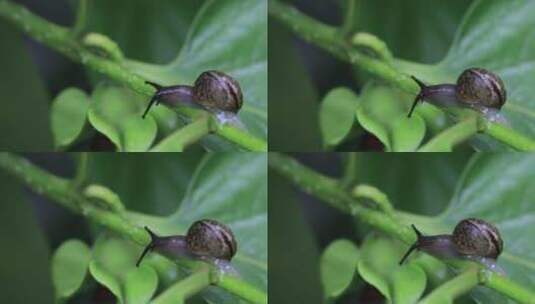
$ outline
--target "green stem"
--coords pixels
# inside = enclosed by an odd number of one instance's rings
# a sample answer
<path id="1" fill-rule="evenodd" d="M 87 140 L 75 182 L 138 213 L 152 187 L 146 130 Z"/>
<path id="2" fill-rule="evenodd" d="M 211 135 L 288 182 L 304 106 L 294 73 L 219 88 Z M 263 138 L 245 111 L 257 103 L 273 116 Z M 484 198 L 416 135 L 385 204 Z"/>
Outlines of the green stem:
<path id="1" fill-rule="evenodd" d="M 46 45 L 71 59 L 107 76 L 112 79 L 129 87 L 133 90 L 149 98 L 155 93 L 155 89 L 149 85 L 145 83 L 145 79 L 129 71 L 115 61 L 96 55 L 79 41 L 73 37 L 72 32 L 67 28 L 55 24 L 33 14 L 24 7 L 6 0 L 0 1 L 0 16 L 9 21 L 19 29 L 38 41 Z M 245 149 L 255 151 L 267 151 L 267 144 L 264 140 L 257 138 L 250 134 L 233 126 L 227 125 L 215 129 L 214 133 L 228 140 Z M 189 117 L 191 120 L 195 117 Z"/>
<path id="2" fill-rule="evenodd" d="M 355 15 L 357 3 L 357 0 L 346 0 L 346 7 L 344 8 L 346 12 L 344 16 L 343 23 L 340 29 L 340 30 L 342 37 L 344 37 L 349 34 L 353 31 L 353 27 L 355 23 Z"/>
<path id="3" fill-rule="evenodd" d="M 150 151 L 155 152 L 182 152 L 185 148 L 201 139 L 203 137 L 208 134 L 214 130 L 214 125 L 211 119 L 208 115 L 203 115 L 191 123 L 176 131 L 164 139 Z"/>
<path id="4" fill-rule="evenodd" d="M 87 177 L 87 170 L 88 158 L 89 156 L 87 152 L 83 152 L 79 154 L 79 156 L 76 171 L 75 176 L 72 182 L 73 187 L 76 188 L 81 187 L 85 181 Z"/>
<path id="5" fill-rule="evenodd" d="M 535 142 L 534 140 L 516 132 L 510 128 L 502 124 L 492 123 L 487 123 L 483 131 L 484 132 L 489 135 L 505 144 L 506 144 L 519 151 L 535 151 Z"/>
<path id="6" fill-rule="evenodd" d="M 75 23 L 72 30 L 72 35 L 75 37 L 79 36 L 82 33 L 86 26 L 87 14 L 87 0 L 79 0 L 76 16 Z"/>
<path id="7" fill-rule="evenodd" d="M 470 138 L 478 133 L 478 124 L 476 118 L 470 118 L 463 121 L 458 122 L 449 128 L 440 133 L 433 138 L 427 143 L 418 150 L 418 152 L 451 152 L 454 146 Z"/>
<path id="8" fill-rule="evenodd" d="M 252 303 L 259 304 L 268 304 L 268 299 L 265 293 L 255 288 L 248 286 L 248 288 L 243 288 L 245 287 L 238 278 L 231 276 L 220 276 L 217 281 L 217 285 L 233 293 L 234 294 L 246 299 Z"/>
<path id="9" fill-rule="evenodd" d="M 357 163 L 358 154 L 355 152 L 349 152 L 343 154 L 347 157 L 345 159 L 344 174 L 340 182 L 343 188 L 348 189 L 356 183 L 357 179 L 357 169 L 358 161 Z"/>
<path id="10" fill-rule="evenodd" d="M 268 148 L 267 142 L 263 140 L 253 136 L 247 132 L 239 128 L 233 127 L 228 124 L 219 125 L 215 132 L 221 136 L 234 143 L 238 145 L 251 151 L 262 152 L 267 152 Z"/>
<path id="11" fill-rule="evenodd" d="M 535 304 L 535 293 L 526 289 L 522 286 L 513 281 L 506 277 L 495 272 L 487 270 L 480 270 L 480 280 L 481 284 L 493 289 L 510 298 L 514 300 L 519 303 L 528 304 Z"/>
<path id="12" fill-rule="evenodd" d="M 211 285 L 211 278 L 210 271 L 206 270 L 202 270 L 194 273 L 182 280 L 174 284 L 167 289 L 161 294 L 157 297 L 150 303 L 154 304 L 175 303 L 182 303 L 188 298 L 203 290 L 205 288 Z"/>
<path id="13" fill-rule="evenodd" d="M 130 239 L 141 246 L 145 246 L 151 239 L 144 229 L 131 224 L 126 218 L 114 212 L 102 209 L 97 207 L 79 192 L 71 186 L 72 184 L 70 180 L 58 177 L 43 170 L 32 164 L 22 157 L 8 153 L 2 152 L 0 155 L 0 167 L 15 177 L 23 184 L 27 186 L 37 193 L 48 198 L 53 202 L 57 203 L 73 212 L 93 221 L 122 236 Z M 236 295 L 254 303 L 258 298 L 254 296 L 261 296 L 267 299 L 267 295 L 258 290 L 253 286 L 243 280 L 236 278 L 229 279 L 235 284 L 231 289 L 227 289 L 228 282 L 224 282 L 230 274 L 220 273 L 214 284 L 219 286 L 232 293 L 239 291 Z M 244 298 L 247 296 L 253 296 L 252 298 Z"/>
<path id="14" fill-rule="evenodd" d="M 109 59 L 118 63 L 122 63 L 124 60 L 124 56 L 118 44 L 107 36 L 97 33 L 89 33 L 83 38 L 83 42 L 86 47 L 91 48 L 100 56 Z"/>
<path id="15" fill-rule="evenodd" d="M 421 304 L 446 303 L 453 303 L 455 299 L 464 294 L 468 292 L 472 289 L 479 284 L 477 267 L 473 269 L 470 269 L 460 274 L 432 291 L 431 293 L 418 303 Z"/>
<path id="16" fill-rule="evenodd" d="M 391 216 L 391 217 L 395 216 L 395 211 L 391 203 L 388 198 L 388 196 L 377 188 L 370 185 L 364 184 L 360 184 L 355 187 L 352 192 L 356 198 L 363 198 L 368 199 L 374 202 L 379 208 L 382 211 L 387 215 Z"/>
<path id="17" fill-rule="evenodd" d="M 399 88 L 411 94 L 417 94 L 419 89 L 412 79 L 407 75 L 400 72 L 397 69 L 386 62 L 368 56 L 360 51 L 349 43 L 342 39 L 337 34 L 337 28 L 320 22 L 302 13 L 291 5 L 282 2 L 278 0 L 269 0 L 269 14 L 285 25 L 301 38 L 326 50 L 341 60 L 348 62 L 386 81 L 390 84 Z M 518 150 L 535 150 L 535 141 L 510 128 L 508 128 L 498 123 L 491 122 L 487 122 L 486 127 L 481 129 L 482 132 Z"/>
<path id="18" fill-rule="evenodd" d="M 386 233 L 394 236 L 409 244 L 413 243 L 415 239 L 414 233 L 408 228 L 393 220 L 382 212 L 363 207 L 363 204 L 353 197 L 341 187 L 337 180 L 323 175 L 299 163 L 295 160 L 285 155 L 277 153 L 269 153 L 269 166 L 301 188 L 306 192 L 319 198 L 327 203 L 343 212 L 354 216 L 366 223 Z"/>
<path id="19" fill-rule="evenodd" d="M 379 59 L 389 64 L 393 64 L 394 60 L 393 56 L 385 42 L 380 39 L 376 36 L 372 34 L 364 32 L 361 32 L 354 34 L 351 40 L 352 45 L 360 50 L 364 53 L 369 54 L 375 58 Z"/>

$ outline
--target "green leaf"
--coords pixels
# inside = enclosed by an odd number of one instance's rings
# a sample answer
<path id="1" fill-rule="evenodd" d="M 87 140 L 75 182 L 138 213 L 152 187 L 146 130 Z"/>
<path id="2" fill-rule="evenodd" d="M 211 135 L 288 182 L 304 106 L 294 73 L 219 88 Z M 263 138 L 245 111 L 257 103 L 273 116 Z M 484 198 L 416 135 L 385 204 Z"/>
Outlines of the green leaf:
<path id="1" fill-rule="evenodd" d="M 368 237 L 363 243 L 361 249 L 361 258 L 358 263 L 358 269 L 359 273 L 364 280 L 373 286 L 390 301 L 393 299 L 393 293 L 391 285 L 391 281 L 393 276 L 393 270 L 399 268 L 398 246 L 390 240 L 383 238 Z"/>
<path id="2" fill-rule="evenodd" d="M 392 280 L 393 282 L 393 303 L 400 304 L 409 304 L 416 303 L 425 290 L 426 284 L 426 275 L 422 269 L 415 264 L 409 263 L 400 267 L 394 272 Z"/>
<path id="3" fill-rule="evenodd" d="M 221 70 L 238 80 L 244 95 L 244 104 L 239 114 L 240 119 L 251 133 L 262 138 L 267 139 L 267 1 L 251 1 L 229 0 L 227 1 L 206 1 L 189 30 L 188 38 L 176 59 L 167 65 L 158 65 L 129 61 L 128 66 L 132 71 L 149 80 L 168 85 L 179 84 L 192 84 L 201 72 L 212 69 Z"/>
<path id="4" fill-rule="evenodd" d="M 340 143 L 349 133 L 355 120 L 354 113 L 358 105 L 358 97 L 348 88 L 339 87 L 333 89 L 327 93 L 322 102 L 320 110 L 320 123 L 324 144 L 327 146 L 334 146 Z"/>
<path id="5" fill-rule="evenodd" d="M 533 231 L 535 231 L 535 205 L 532 200 L 535 195 L 535 188 L 531 186 L 535 177 L 535 156 L 528 154 L 508 154 L 480 154 L 475 156 L 466 169 L 448 209 L 440 218 L 443 223 L 452 229 L 459 220 L 470 217 L 477 217 L 493 223 L 497 226 L 504 241 L 504 250 L 498 260 L 498 264 L 503 267 L 508 277 L 518 282 L 530 289 L 535 291 L 535 244 L 533 240 Z"/>
<path id="6" fill-rule="evenodd" d="M 339 297 L 349 286 L 352 281 L 357 268 L 357 264 L 359 259 L 359 252 L 357 247 L 350 240 L 340 239 L 332 242 L 325 250 L 322 255 L 320 264 L 322 281 L 326 297 L 335 298 Z"/>
<path id="7" fill-rule="evenodd" d="M 107 270 L 111 274 L 122 280 L 123 280 L 128 271 L 135 268 L 135 266 L 137 255 L 136 246 L 130 242 L 105 235 L 101 235 L 95 243 L 93 251 L 94 251 L 94 255 L 93 259 L 98 262 L 100 266 Z"/>
<path id="8" fill-rule="evenodd" d="M 132 269 L 127 273 L 124 284 L 125 294 L 125 302 L 131 304 L 141 304 L 148 303 L 152 297 L 156 290 L 158 283 L 158 278 L 156 273 L 153 268 L 145 265 L 140 265 L 140 267 Z"/>
<path id="9" fill-rule="evenodd" d="M 419 266 L 410 264 L 402 266 L 398 265 L 400 257 L 399 253 L 400 249 L 399 243 L 389 239 L 371 236 L 364 241 L 361 247 L 361 257 L 358 263 L 358 269 L 359 273 L 364 280 L 373 286 L 383 295 L 387 298 L 389 303 L 415 303 L 425 289 L 426 281 L 425 273 Z M 401 282 L 406 279 L 409 282 Z"/>
<path id="10" fill-rule="evenodd" d="M 80 240 L 67 240 L 57 249 L 52 258 L 52 277 L 55 289 L 56 297 L 58 299 L 67 299 L 73 295 L 81 286 L 85 278 L 91 257 L 91 252 L 88 246 Z"/>
<path id="11" fill-rule="evenodd" d="M 409 118 L 405 116 L 401 116 L 396 119 L 393 123 L 392 130 L 392 150 L 396 152 L 407 152 L 414 151 L 418 148 L 424 137 L 426 128 L 424 120 L 418 115 L 414 115 L 413 117 Z"/>
<path id="12" fill-rule="evenodd" d="M 397 92 L 386 87 L 374 86 L 367 86 L 361 96 L 362 104 L 356 111 L 358 121 L 364 129 L 373 134 L 384 144 L 387 151 L 411 151 L 417 149 L 425 134 L 425 125 L 422 119 L 417 115 L 413 115 L 411 119 L 407 119 L 406 107 L 400 102 L 401 98 Z"/>
<path id="13" fill-rule="evenodd" d="M 116 87 L 102 85 L 97 87 L 93 93 L 93 102 L 89 109 L 88 117 L 90 122 L 97 130 L 105 135 L 115 144 L 119 151 L 146 151 L 151 145 L 156 135 L 156 124 L 153 118 L 149 116 L 144 119 L 141 116 L 143 105 L 143 101 L 139 96 L 128 90 Z"/>
<path id="14" fill-rule="evenodd" d="M 93 258 L 90 264 L 90 273 L 97 281 L 108 288 L 117 298 L 121 302 L 126 300 L 125 288 L 126 282 L 131 271 L 136 269 L 135 265 L 138 252 L 137 247 L 132 243 L 121 239 L 113 238 L 105 234 L 101 234 L 94 244 L 93 253 Z M 148 286 L 143 286 L 147 289 L 145 295 L 149 290 L 151 284 L 149 280 Z"/>
<path id="15" fill-rule="evenodd" d="M 62 91 L 53 101 L 51 111 L 51 122 L 55 145 L 57 148 L 68 146 L 76 140 L 82 131 L 86 121 L 86 116 L 90 103 L 89 97 L 82 90 L 75 88 L 69 88 Z"/>
<path id="16" fill-rule="evenodd" d="M 117 297 L 119 303 L 123 303 L 123 296 L 121 290 L 120 284 L 118 279 L 101 265 L 101 264 L 94 260 L 92 260 L 89 265 L 89 269 L 91 274 L 95 280 L 104 286 Z"/>
<path id="17" fill-rule="evenodd" d="M 376 271 L 367 261 L 362 260 L 358 262 L 358 270 L 361 277 L 368 283 L 373 286 L 390 302 L 392 298 L 391 293 L 389 289 L 387 280 Z"/>

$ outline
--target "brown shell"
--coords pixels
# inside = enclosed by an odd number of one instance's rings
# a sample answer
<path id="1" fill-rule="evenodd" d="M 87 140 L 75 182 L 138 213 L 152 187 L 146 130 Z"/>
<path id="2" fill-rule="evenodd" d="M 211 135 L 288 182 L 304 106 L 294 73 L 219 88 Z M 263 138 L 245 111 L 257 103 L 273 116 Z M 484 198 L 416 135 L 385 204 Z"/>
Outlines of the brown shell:
<path id="1" fill-rule="evenodd" d="M 229 227 L 217 221 L 208 219 L 203 219 L 192 224 L 187 233 L 186 240 L 190 252 L 198 256 L 216 258 L 222 259 L 230 261 L 235 254 L 237 249 L 237 243 L 233 234 Z"/>
<path id="2" fill-rule="evenodd" d="M 456 89 L 457 100 L 469 105 L 478 106 L 482 106 L 499 109 L 505 104 L 506 98 L 506 91 L 502 80 L 495 74 L 487 70 L 480 68 L 471 68 L 464 71 L 459 77 L 457 81 L 457 91 Z"/>
<path id="3" fill-rule="evenodd" d="M 229 75 L 218 71 L 206 71 L 199 76 L 195 82 L 193 92 L 195 101 L 204 107 L 209 110 L 216 110 L 237 113 L 243 104 L 243 95 L 239 83 Z"/>
<path id="4" fill-rule="evenodd" d="M 458 252 L 464 255 L 472 255 L 496 259 L 499 256 L 503 249 L 503 241 L 497 228 L 493 225 L 480 219 L 472 218 L 468 218 L 458 223 L 453 232 L 453 241 L 457 248 Z"/>

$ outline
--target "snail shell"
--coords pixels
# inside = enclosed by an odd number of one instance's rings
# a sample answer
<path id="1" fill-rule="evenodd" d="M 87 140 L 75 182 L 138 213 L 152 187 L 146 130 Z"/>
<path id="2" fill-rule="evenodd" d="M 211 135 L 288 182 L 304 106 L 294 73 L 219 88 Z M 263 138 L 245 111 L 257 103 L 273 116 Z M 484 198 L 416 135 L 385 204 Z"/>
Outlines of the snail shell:
<path id="1" fill-rule="evenodd" d="M 206 71 L 199 76 L 195 82 L 193 90 L 194 100 L 203 106 L 208 109 L 237 113 L 243 104 L 243 95 L 239 83 L 232 77 L 224 73 L 217 71 Z"/>
<path id="2" fill-rule="evenodd" d="M 231 230 L 225 225 L 214 220 L 205 219 L 193 223 L 187 232 L 186 239 L 190 252 L 198 256 L 203 256 L 216 258 L 230 261 L 237 251 L 237 243 Z"/>
<path id="3" fill-rule="evenodd" d="M 456 94 L 458 100 L 468 105 L 485 106 L 491 108 L 500 109 L 505 103 L 507 97 L 505 87 L 500 77 L 490 71 L 480 68 L 471 68 L 464 71 L 459 77 L 457 81 Z"/>
<path id="4" fill-rule="evenodd" d="M 454 244 L 457 246 L 457 251 L 463 255 L 472 255 L 497 259 L 503 249 L 503 242 L 498 230 L 493 224 L 474 218 L 470 218 L 460 221 L 455 228 L 452 236 Z"/>

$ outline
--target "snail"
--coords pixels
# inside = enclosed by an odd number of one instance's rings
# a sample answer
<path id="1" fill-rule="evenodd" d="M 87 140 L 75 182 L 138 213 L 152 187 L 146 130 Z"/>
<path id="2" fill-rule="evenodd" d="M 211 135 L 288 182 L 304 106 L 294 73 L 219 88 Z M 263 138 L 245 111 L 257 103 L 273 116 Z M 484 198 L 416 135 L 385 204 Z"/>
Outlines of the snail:
<path id="1" fill-rule="evenodd" d="M 213 113 L 220 114 L 225 114 L 221 117 L 233 118 L 238 112 L 243 104 L 243 95 L 239 83 L 232 77 L 222 72 L 212 70 L 203 72 L 196 80 L 193 86 L 185 85 L 164 86 L 148 81 L 145 82 L 157 89 L 145 111 L 142 116 L 144 118 L 154 103 L 157 105 L 161 102 L 172 105 L 181 104 L 202 108 Z"/>
<path id="2" fill-rule="evenodd" d="M 236 253 L 237 249 L 237 242 L 230 228 L 223 224 L 217 221 L 209 219 L 204 219 L 194 222 L 190 227 L 186 235 L 164 236 L 166 237 L 158 236 L 147 227 L 144 227 L 151 237 L 151 242 L 146 246 L 138 260 L 136 266 L 138 267 L 146 254 L 150 251 L 155 250 L 171 258 L 188 257 L 186 258 L 198 259 L 213 262 L 217 265 L 224 265 L 228 264 Z"/>
<path id="3" fill-rule="evenodd" d="M 506 92 L 504 84 L 500 77 L 490 71 L 480 68 L 470 68 L 463 71 L 457 80 L 457 84 L 441 84 L 428 86 L 414 76 L 410 76 L 420 86 L 420 92 L 415 98 L 407 117 L 410 118 L 418 102 L 426 100 L 431 103 L 443 106 L 451 106 L 466 107 L 474 109 L 480 112 L 493 121 L 505 122 L 503 116 L 499 116 L 499 111 L 506 101 Z"/>
<path id="4" fill-rule="evenodd" d="M 444 235 L 424 236 L 413 224 L 412 227 L 417 236 L 417 240 L 404 255 L 399 264 L 401 265 L 414 249 L 420 250 L 439 258 L 449 259 L 456 258 L 474 260 L 482 263 L 493 269 L 497 269 L 496 261 L 503 249 L 503 241 L 497 228 L 493 225 L 480 219 L 472 218 L 461 220 L 455 227 L 452 235 Z"/>

